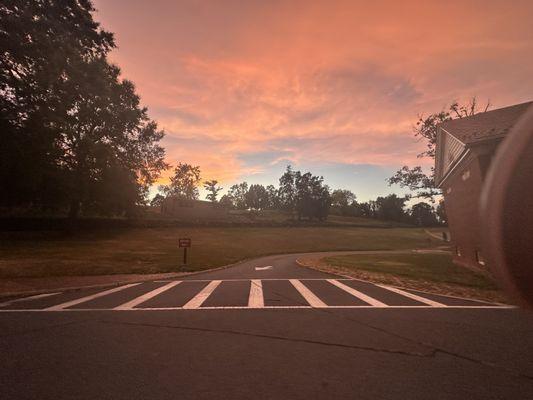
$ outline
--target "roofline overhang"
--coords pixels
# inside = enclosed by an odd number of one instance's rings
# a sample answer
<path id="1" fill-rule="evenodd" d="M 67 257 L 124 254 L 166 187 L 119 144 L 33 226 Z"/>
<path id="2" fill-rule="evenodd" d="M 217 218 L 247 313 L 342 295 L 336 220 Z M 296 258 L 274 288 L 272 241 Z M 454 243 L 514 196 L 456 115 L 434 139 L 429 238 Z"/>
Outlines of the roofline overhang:
<path id="1" fill-rule="evenodd" d="M 447 179 L 448 179 L 461 163 L 471 152 L 469 148 L 465 148 L 465 149 L 459 158 L 454 162 L 452 166 L 447 172 L 442 179 L 440 179 L 438 183 L 436 181 L 436 186 L 441 190 L 444 183 Z"/>
<path id="2" fill-rule="evenodd" d="M 451 137 L 456 140 L 464 146 L 464 149 L 459 158 L 453 162 L 453 163 L 446 173 L 439 181 L 435 181 L 436 187 L 441 188 L 444 182 L 456 167 L 463 159 L 469 152 L 468 145 L 452 134 L 441 126 L 438 126 L 438 129 Z M 440 137 L 439 135 L 437 141 L 441 141 Z M 438 161 L 437 158 L 438 155 L 436 155 L 436 161 Z"/>
<path id="3" fill-rule="evenodd" d="M 447 130 L 445 129 L 441 126 L 439 126 L 439 130 L 440 129 L 458 141 L 462 144 L 466 146 L 468 145 L 454 135 Z"/>

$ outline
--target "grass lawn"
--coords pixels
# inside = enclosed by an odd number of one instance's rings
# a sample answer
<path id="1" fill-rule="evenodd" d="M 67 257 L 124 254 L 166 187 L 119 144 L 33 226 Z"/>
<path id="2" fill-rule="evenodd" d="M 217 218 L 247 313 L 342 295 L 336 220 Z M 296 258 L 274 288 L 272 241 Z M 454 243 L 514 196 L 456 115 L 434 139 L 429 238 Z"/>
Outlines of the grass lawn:
<path id="1" fill-rule="evenodd" d="M 281 228 L 253 227 L 234 228 L 159 228 L 129 229 L 109 231 L 96 231 L 67 235 L 56 232 L 24 233 L 2 233 L 0 237 L 0 278 L 89 275 L 133 273 L 154 273 L 178 271 L 183 254 L 176 246 L 179 237 L 189 237 L 193 240 L 187 270 L 200 270 L 221 266 L 244 259 L 268 254 L 336 250 L 382 250 L 424 248 L 442 245 L 441 241 L 428 236 L 421 228 L 393 228 L 389 229 L 342 227 L 285 227 Z"/>
<path id="2" fill-rule="evenodd" d="M 393 255 L 358 255 L 327 257 L 321 261 L 339 272 L 347 272 L 351 275 L 359 278 L 381 283 L 389 284 L 423 290 L 434 291 L 447 294 L 498 301 L 506 301 L 489 275 L 481 272 L 477 272 L 454 265 L 449 254 L 397 254 Z"/>

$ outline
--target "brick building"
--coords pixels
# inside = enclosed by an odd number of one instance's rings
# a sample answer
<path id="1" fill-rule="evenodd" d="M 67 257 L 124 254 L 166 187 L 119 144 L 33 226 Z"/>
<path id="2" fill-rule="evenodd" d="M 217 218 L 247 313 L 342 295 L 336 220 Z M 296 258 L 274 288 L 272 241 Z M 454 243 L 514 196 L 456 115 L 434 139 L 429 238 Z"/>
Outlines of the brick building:
<path id="1" fill-rule="evenodd" d="M 481 250 L 479 226 L 479 202 L 482 186 L 492 159 L 498 146 L 512 127 L 533 103 L 529 102 L 445 122 L 438 126 L 435 165 L 435 183 L 443 192 L 451 237 L 454 248 L 454 263 L 469 267 L 478 267 L 485 264 Z"/>

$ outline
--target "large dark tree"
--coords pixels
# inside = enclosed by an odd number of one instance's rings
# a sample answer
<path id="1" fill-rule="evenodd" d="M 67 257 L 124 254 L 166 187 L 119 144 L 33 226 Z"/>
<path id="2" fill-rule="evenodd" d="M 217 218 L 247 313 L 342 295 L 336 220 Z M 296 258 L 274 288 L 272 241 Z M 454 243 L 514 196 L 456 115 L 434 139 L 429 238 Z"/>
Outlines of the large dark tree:
<path id="1" fill-rule="evenodd" d="M 415 225 L 422 226 L 433 226 L 438 224 L 437 216 L 434 209 L 430 204 L 424 202 L 420 202 L 412 206 L 410 213 L 412 221 Z"/>
<path id="2" fill-rule="evenodd" d="M 158 144 L 164 134 L 147 115 L 147 110 L 141 106 L 132 83 L 120 78 L 120 70 L 107 62 L 106 56 L 114 46 L 113 35 L 101 29 L 92 17 L 93 7 L 89 0 L 0 0 L 0 131 L 0 186 L 4 194 L 0 202 L 9 207 L 69 208 L 71 216 L 77 216 L 80 209 L 112 214 L 131 212 L 137 205 L 145 202 L 147 189 L 166 166 L 163 160 L 164 150 Z"/>
<path id="3" fill-rule="evenodd" d="M 295 207 L 296 197 L 296 188 L 295 183 L 296 175 L 291 166 L 289 165 L 283 175 L 280 177 L 279 182 L 278 196 L 279 206 L 283 209 L 289 211 L 293 211 Z"/>
<path id="4" fill-rule="evenodd" d="M 407 198 L 403 197 L 400 197 L 395 194 L 393 194 L 386 196 L 377 198 L 374 205 L 375 209 L 375 217 L 379 219 L 400 222 L 405 221 L 407 215 L 404 209 Z"/>
<path id="5" fill-rule="evenodd" d="M 245 196 L 246 200 L 246 204 L 248 208 L 256 210 L 261 210 L 267 208 L 269 203 L 269 198 L 268 193 L 264 186 L 257 184 L 252 184 L 249 188 Z"/>
<path id="6" fill-rule="evenodd" d="M 248 182 L 241 182 L 243 183 L 232 185 L 230 188 L 227 195 L 229 199 L 230 199 L 232 203 L 234 208 L 243 210 L 247 208 L 247 201 L 246 197 L 248 192 Z"/>
<path id="7" fill-rule="evenodd" d="M 356 201 L 356 195 L 349 190 L 343 189 L 335 189 L 331 194 L 331 200 L 332 212 L 339 215 L 350 216 L 358 216 L 359 212 Z"/>
<path id="8" fill-rule="evenodd" d="M 308 172 L 303 174 L 299 171 L 296 171 L 294 180 L 296 189 L 295 196 L 295 206 L 298 219 L 305 217 L 311 219 L 316 218 L 320 220 L 324 220 L 328 217 L 331 200 L 328 186 L 323 184 L 323 177 L 315 176 Z"/>
<path id="9" fill-rule="evenodd" d="M 270 209 L 277 209 L 280 207 L 280 203 L 278 194 L 278 190 L 273 186 L 275 185 L 268 185 L 266 188 L 267 195 L 268 199 L 268 203 L 267 208 Z"/>
<path id="10" fill-rule="evenodd" d="M 435 158 L 435 149 L 437 138 L 438 125 L 444 122 L 454 119 L 467 117 L 477 113 L 487 111 L 490 106 L 489 101 L 482 109 L 478 106 L 476 98 L 474 96 L 468 104 L 461 105 L 457 102 L 453 102 L 449 107 L 426 117 L 420 116 L 413 129 L 414 135 L 417 139 L 425 140 L 427 149 L 419 154 L 418 158 Z M 426 173 L 421 166 L 416 166 L 411 168 L 408 166 L 404 166 L 388 179 L 389 186 L 397 184 L 408 189 L 413 192 L 409 197 L 420 198 L 425 198 L 433 201 L 435 197 L 441 194 L 440 189 L 436 188 L 434 184 L 434 168 L 430 167 L 430 174 Z"/>

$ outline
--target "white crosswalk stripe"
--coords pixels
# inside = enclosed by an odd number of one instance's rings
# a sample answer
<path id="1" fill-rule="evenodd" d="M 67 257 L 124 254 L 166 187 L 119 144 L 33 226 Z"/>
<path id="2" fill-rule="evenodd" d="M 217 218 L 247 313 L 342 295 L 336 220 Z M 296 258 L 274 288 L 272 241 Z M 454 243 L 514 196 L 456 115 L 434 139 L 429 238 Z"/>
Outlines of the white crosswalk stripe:
<path id="1" fill-rule="evenodd" d="M 61 294 L 61 292 L 57 292 L 55 293 L 48 293 L 29 296 L 27 297 L 19 298 L 0 303 L 0 307 L 5 307 L 12 304 L 22 302 L 35 300 L 44 298 L 56 295 Z"/>
<path id="2" fill-rule="evenodd" d="M 65 309 L 85 302 L 117 292 L 131 287 L 139 285 L 141 283 L 132 283 L 134 284 L 129 284 L 121 286 L 101 292 L 74 300 L 70 301 L 57 305 L 44 309 L 50 311 L 57 311 Z"/>
<path id="3" fill-rule="evenodd" d="M 251 280 L 250 284 L 250 288 L 248 304 L 248 308 L 264 308 L 264 298 L 263 293 L 262 284 L 261 280 Z"/>
<path id="4" fill-rule="evenodd" d="M 93 311 L 109 310 L 116 311 L 204 310 L 301 310 L 317 308 L 354 309 L 394 309 L 469 308 L 474 309 L 492 308 L 504 309 L 513 307 L 455 298 L 450 301 L 448 296 L 440 296 L 438 301 L 399 288 L 347 279 L 273 279 L 262 279 L 196 280 L 169 281 L 161 282 L 159 287 L 153 290 L 153 283 L 134 283 L 116 287 L 74 299 L 70 293 L 50 293 L 14 299 L 1 303 L 0 313 L 8 312 Z M 305 281 L 326 281 L 337 289 L 315 285 L 311 286 Z M 362 301 L 366 304 L 354 304 L 347 299 L 345 292 Z M 245 281 L 250 283 L 246 290 L 241 286 L 233 286 L 235 281 Z M 133 298 L 127 301 L 127 289 L 144 284 L 131 292 Z M 99 298 L 98 308 L 91 308 L 91 304 L 83 304 Z M 195 293 L 190 293 L 191 288 L 196 288 L 200 283 L 203 287 Z M 224 282 L 228 282 L 224 290 L 216 291 Z M 228 289 L 233 287 L 237 291 L 228 296 Z M 144 304 L 149 300 L 156 299 L 152 306 Z M 140 295 L 143 286 L 151 289 Z M 157 297 L 174 288 L 175 290 L 159 298 Z M 302 296 L 308 304 L 301 304 Z M 179 299 L 185 295 L 188 301 Z M 73 300 L 61 300 L 65 296 Z M 211 297 L 209 304 L 205 305 L 206 300 Z M 269 281 L 268 285 L 264 285 L 264 281 Z M 60 304 L 51 305 L 55 301 Z M 366 293 L 370 291 L 372 296 Z M 82 304 L 75 308 L 71 307 Z"/>
<path id="5" fill-rule="evenodd" d="M 200 307 L 207 299 L 220 284 L 223 281 L 217 280 L 212 281 L 187 303 L 182 307 L 185 309 L 195 309 Z"/>
<path id="6" fill-rule="evenodd" d="M 328 307 L 325 303 L 306 287 L 300 280 L 292 279 L 289 281 L 309 304 L 311 306 L 315 308 Z"/>
<path id="7" fill-rule="evenodd" d="M 47 311 L 57 311 L 77 305 L 92 300 L 96 299 L 99 297 L 107 296 L 109 294 L 118 292 L 122 290 L 127 289 L 134 286 L 140 285 L 140 283 L 130 283 L 130 284 L 122 286 L 107 290 L 103 292 L 96 293 L 89 296 L 83 297 L 79 299 L 68 301 L 66 303 L 58 304 L 58 305 L 46 308 Z"/>
<path id="8" fill-rule="evenodd" d="M 447 306 L 441 303 L 419 296 L 403 290 L 393 287 L 377 284 L 375 285 L 382 288 L 383 288 L 414 300 L 434 307 L 447 307 Z"/>
<path id="9" fill-rule="evenodd" d="M 168 283 L 168 284 L 151 291 L 140 296 L 134 299 L 119 306 L 115 307 L 115 310 L 124 310 L 131 309 L 142 303 L 143 303 L 156 296 L 172 288 L 181 283 L 181 281 L 176 281 Z"/>
<path id="10" fill-rule="evenodd" d="M 337 280 L 332 279 L 328 279 L 328 283 L 329 282 L 334 285 L 350 294 L 371 305 L 377 307 L 388 307 L 388 305 L 365 294 L 353 288 L 342 283 Z"/>

